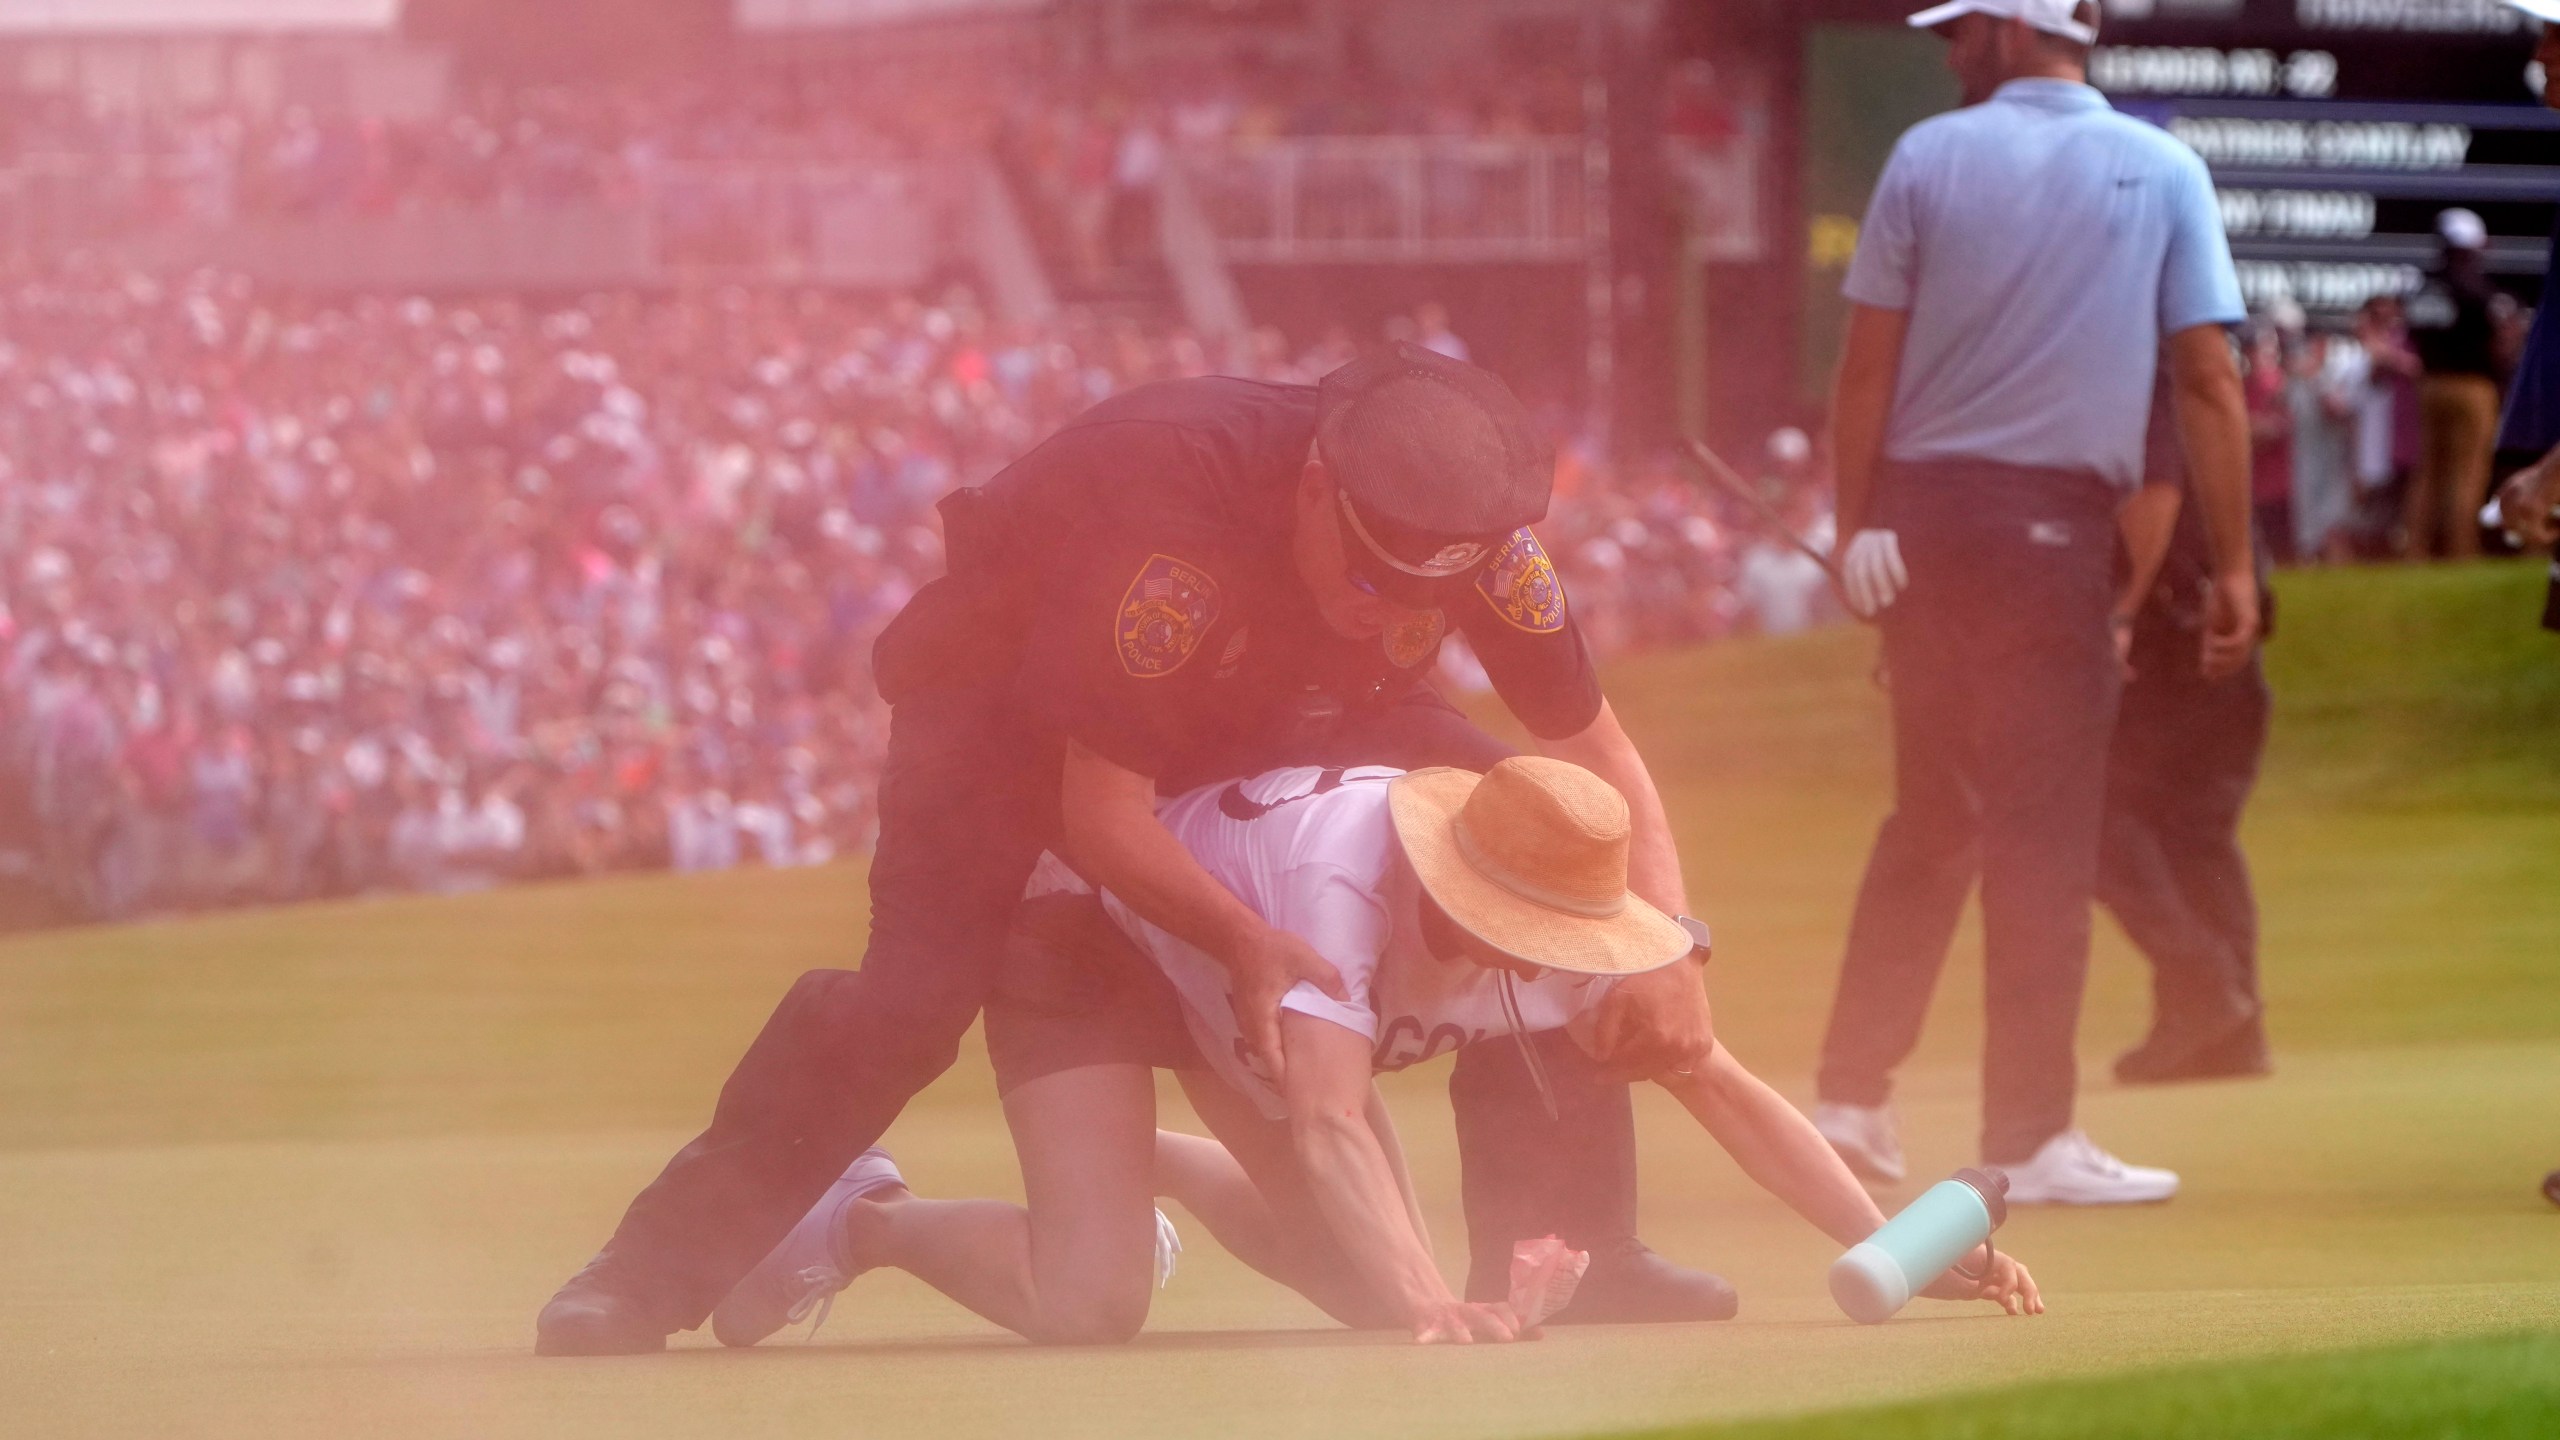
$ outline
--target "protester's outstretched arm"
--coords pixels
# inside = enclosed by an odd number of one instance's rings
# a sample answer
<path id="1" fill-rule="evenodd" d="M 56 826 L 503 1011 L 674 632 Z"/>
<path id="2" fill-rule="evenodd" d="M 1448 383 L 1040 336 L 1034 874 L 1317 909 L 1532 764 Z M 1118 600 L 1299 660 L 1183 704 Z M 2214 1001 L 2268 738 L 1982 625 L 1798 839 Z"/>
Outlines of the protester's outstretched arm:
<path id="1" fill-rule="evenodd" d="M 1865 1239 L 1884 1223 L 1886 1218 L 1833 1149 L 1798 1109 L 1742 1066 L 1727 1049 L 1721 1046 L 1689 1075 L 1667 1074 L 1657 1078 L 1757 1183 L 1845 1247 Z"/>
<path id="2" fill-rule="evenodd" d="M 1293 1146 L 1316 1204 L 1353 1266 L 1375 1292 L 1409 1322 L 1417 1341 L 1463 1343 L 1517 1340 L 1521 1330 L 1505 1305 L 1468 1304 L 1452 1294 L 1415 1227 L 1394 1170 L 1370 1122 L 1371 1048 L 1367 1038 L 1327 1021 L 1284 1011 L 1280 1028 L 1287 1057 L 1284 1086 Z"/>
<path id="3" fill-rule="evenodd" d="M 1845 1247 L 1866 1240 L 1887 1218 L 1805 1116 L 1721 1048 L 1688 1075 L 1668 1074 L 1657 1078 L 1760 1185 Z M 1937 1299 L 1991 1301 L 2014 1313 L 2041 1313 L 2044 1308 L 2030 1272 L 2013 1257 L 1985 1245 L 1960 1262 L 1980 1279 L 1949 1273 L 1922 1292 Z"/>

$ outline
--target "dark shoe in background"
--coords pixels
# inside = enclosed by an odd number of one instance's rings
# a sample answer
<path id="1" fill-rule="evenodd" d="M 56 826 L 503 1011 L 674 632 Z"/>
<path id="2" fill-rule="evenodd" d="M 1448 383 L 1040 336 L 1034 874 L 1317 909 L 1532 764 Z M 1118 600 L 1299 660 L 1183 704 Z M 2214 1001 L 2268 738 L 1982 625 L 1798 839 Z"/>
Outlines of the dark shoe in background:
<path id="1" fill-rule="evenodd" d="M 1636 1239 L 1593 1251 L 1592 1261 L 1570 1303 L 1546 1323 L 1551 1324 L 1675 1323 L 1732 1319 L 1738 1311 L 1738 1298 L 1732 1286 L 1720 1276 L 1673 1263 Z"/>
<path id="2" fill-rule="evenodd" d="M 617 1285 L 609 1253 L 601 1252 L 563 1285 L 538 1314 L 535 1352 L 539 1357 L 607 1356 L 655 1353 L 664 1350 L 667 1331 L 649 1305 Z"/>
<path id="3" fill-rule="evenodd" d="M 2115 1059 L 2113 1070 L 2118 1082 L 2127 1085 L 2151 1085 L 2205 1080 L 2257 1077 L 2272 1073 L 2272 1061 L 2259 1015 L 2250 1012 L 2210 1029 L 2156 1026 L 2142 1042 Z"/>

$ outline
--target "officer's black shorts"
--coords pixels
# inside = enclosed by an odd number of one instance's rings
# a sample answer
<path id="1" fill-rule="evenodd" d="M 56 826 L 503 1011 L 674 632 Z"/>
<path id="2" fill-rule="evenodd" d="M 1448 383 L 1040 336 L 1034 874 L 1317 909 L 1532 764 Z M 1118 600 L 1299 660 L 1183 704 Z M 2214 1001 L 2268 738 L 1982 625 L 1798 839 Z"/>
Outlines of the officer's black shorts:
<path id="1" fill-rule="evenodd" d="M 1057 894 L 1027 900 L 1016 914 L 995 992 L 985 1009 L 986 1037 L 1000 1095 L 1046 1075 L 1093 1065 L 1129 1064 L 1168 1069 L 1204 1068 L 1173 987 L 1156 965 L 1108 918 L 1098 896 Z"/>

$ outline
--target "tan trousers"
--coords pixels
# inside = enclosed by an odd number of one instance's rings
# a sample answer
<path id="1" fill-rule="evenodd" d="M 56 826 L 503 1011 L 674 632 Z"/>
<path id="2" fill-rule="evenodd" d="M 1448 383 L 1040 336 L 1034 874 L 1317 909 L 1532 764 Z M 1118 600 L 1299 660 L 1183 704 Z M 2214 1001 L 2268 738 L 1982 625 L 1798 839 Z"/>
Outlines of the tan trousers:
<path id="1" fill-rule="evenodd" d="M 2484 376 L 2457 374 L 2425 377 L 2420 384 L 2421 445 L 2417 465 L 2406 492 L 2403 521 L 2408 555 L 2419 558 L 2440 554 L 2453 559 L 2475 556 L 2479 549 L 2478 512 L 2485 501 L 2491 476 L 2501 396 L 2496 382 Z"/>

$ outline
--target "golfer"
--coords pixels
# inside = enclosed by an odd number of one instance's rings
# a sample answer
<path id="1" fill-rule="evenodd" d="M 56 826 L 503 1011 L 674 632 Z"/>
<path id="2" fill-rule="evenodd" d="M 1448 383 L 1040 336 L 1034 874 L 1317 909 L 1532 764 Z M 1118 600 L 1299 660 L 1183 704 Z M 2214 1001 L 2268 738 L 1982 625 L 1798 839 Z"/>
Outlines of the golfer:
<path id="1" fill-rule="evenodd" d="M 1091 409 L 988 483 L 941 502 L 950 572 L 909 602 L 877 643 L 875 679 L 893 709 L 870 885 L 873 924 L 861 970 L 812 970 L 793 985 L 724 1087 L 710 1125 L 632 1203 L 610 1243 L 556 1294 L 536 1322 L 540 1354 L 608 1354 L 658 1350 L 669 1332 L 695 1326 L 953 1057 L 995 981 L 1013 912 L 1037 856 L 1061 842 L 1095 881 L 1214 958 L 1232 979 L 1246 1043 L 1277 1066 L 1279 997 L 1299 983 L 1339 989 L 1330 960 L 1250 910 L 1179 847 L 1156 818 L 1157 796 L 1287 763 L 1491 764 L 1510 752 L 1421 684 L 1449 630 L 1460 629 L 1539 750 L 1586 765 L 1632 798 L 1634 886 L 1669 914 L 1685 909 L 1678 855 L 1647 769 L 1608 707 L 1553 567 L 1526 527 L 1546 512 L 1553 471 L 1515 397 L 1490 373 L 1407 345 L 1340 368 L 1315 388 L 1206 377 L 1142 387 Z M 1707 1038 L 1667 971 L 1616 986 L 1599 1020 L 1597 1059 L 1565 1045 L 1545 1060 L 1549 1110 L 1519 1054 L 1494 1051 L 1458 1067 L 1452 1081 L 1474 1261 L 1470 1290 L 1502 1295 L 1514 1241 L 1554 1232 L 1595 1257 L 1569 1320 L 1688 1320 L 1731 1314 L 1733 1293 L 1720 1279 L 1671 1265 L 1636 1240 L 1633 1115 L 1622 1078 L 1703 1058 Z"/>
<path id="2" fill-rule="evenodd" d="M 1280 1066 L 1264 1063 L 1238 1026 L 1229 969 L 1106 891 L 1101 900 L 1055 856 L 1042 860 L 1004 978 L 988 1008 L 988 1043 L 1031 1203 L 914 1198 L 883 1153 L 867 1154 L 713 1313 L 722 1341 L 749 1346 L 800 1316 L 820 1316 L 855 1275 L 884 1265 L 906 1269 L 976 1312 L 1037 1342 L 1126 1341 L 1144 1323 L 1157 1244 L 1156 1196 L 1175 1197 L 1235 1254 L 1353 1327 L 1406 1329 L 1421 1343 L 1525 1339 L 1523 1320 L 1500 1301 L 1464 1301 L 1442 1282 L 1397 1141 L 1371 1076 L 1453 1051 L 1538 1053 L 1537 1036 L 1566 1035 L 1586 1046 L 1611 995 L 1644 975 L 1668 976 L 1697 1029 L 1710 1026 L 1694 931 L 1629 892 L 1630 808 L 1596 775 L 1562 761 L 1521 756 L 1490 770 L 1293 769 L 1193 791 L 1164 808 L 1163 825 L 1193 859 L 1266 921 L 1305 939 L 1340 975 L 1339 995 L 1300 983 L 1282 1000 Z M 1805 1118 L 1713 1042 L 1706 1057 L 1656 1077 L 1756 1179 L 1843 1246 L 1868 1238 L 1885 1218 Z M 2026 1268 L 1983 1247 L 1928 1294 L 1995 1301 L 2014 1313 L 2042 1309 Z M 1189 1099 L 1224 1145 L 1157 1131 L 1152 1066 L 1178 1070 Z"/>
<path id="3" fill-rule="evenodd" d="M 2140 485 L 2148 403 L 2162 352 L 2210 553 L 2200 669 L 2226 675 L 2246 661 L 2257 630 L 2245 483 L 2248 438 L 2240 382 L 2224 328 L 2244 317 L 2213 190 L 2200 158 L 2161 130 L 2116 113 L 2084 79 L 2098 8 L 2084 0 L 1955 0 L 1911 17 L 1943 37 L 1967 104 L 1905 133 L 1878 183 L 1845 287 L 1853 308 L 1834 400 L 1845 584 L 1854 609 L 1881 621 L 1894 727 L 1896 791 L 1859 893 L 1819 1072 L 1816 1124 L 1856 1171 L 1883 1182 L 1905 1170 L 1889 1101 L 1892 1072 L 1911 1052 L 1973 876 L 1980 874 L 1986 939 L 1986 1028 L 1981 1159 L 2009 1171 L 2012 1202 L 2090 1204 L 2167 1199 L 2178 1177 L 2118 1162 L 2075 1127 L 2075 1035 L 2084 985 L 2108 740 L 2118 697 L 2121 645 L 2168 534 L 2149 504 L 2132 513 L 2133 584 L 2112 577 L 2118 514 Z"/>

